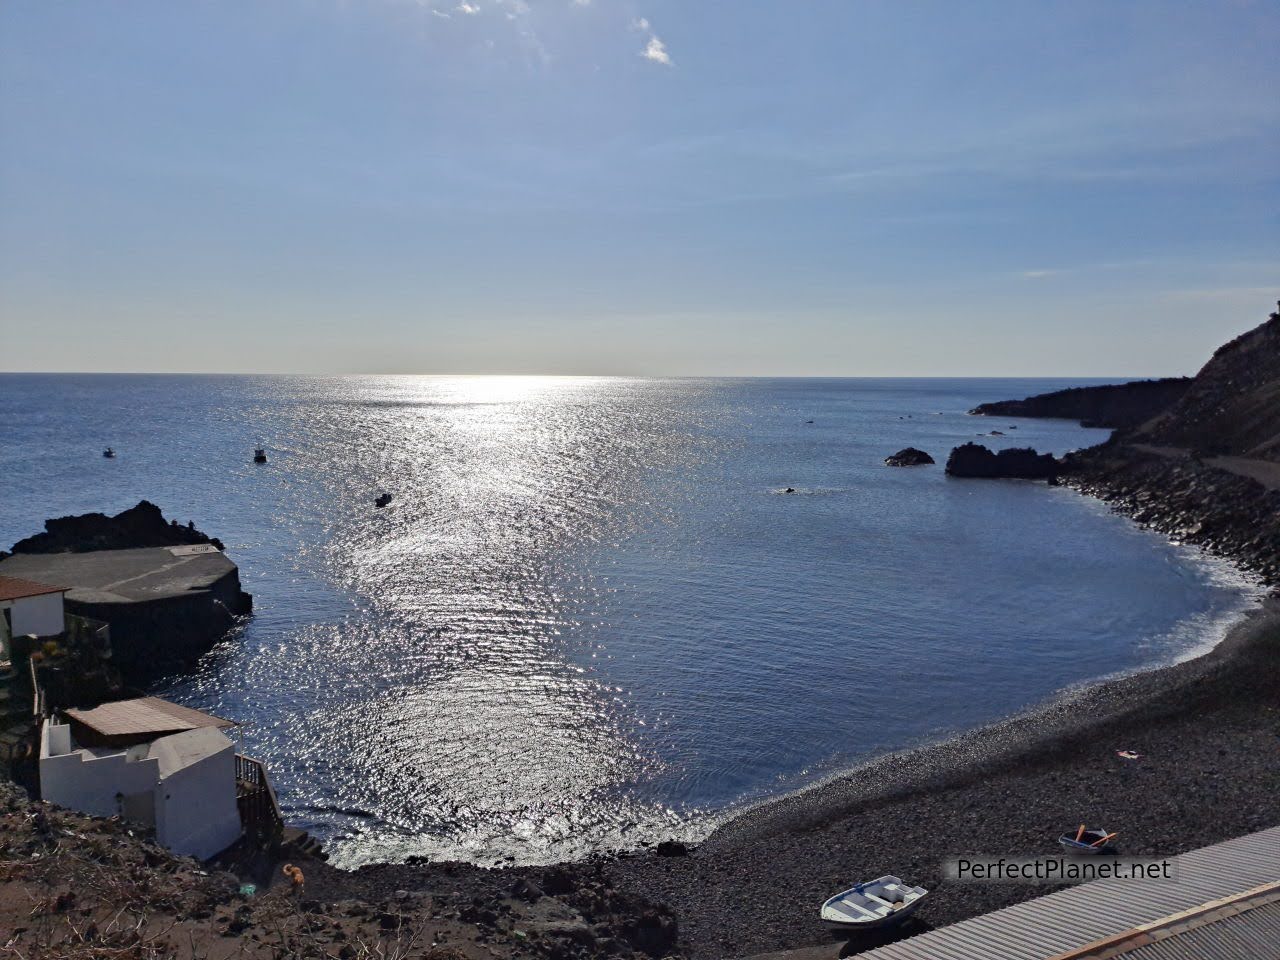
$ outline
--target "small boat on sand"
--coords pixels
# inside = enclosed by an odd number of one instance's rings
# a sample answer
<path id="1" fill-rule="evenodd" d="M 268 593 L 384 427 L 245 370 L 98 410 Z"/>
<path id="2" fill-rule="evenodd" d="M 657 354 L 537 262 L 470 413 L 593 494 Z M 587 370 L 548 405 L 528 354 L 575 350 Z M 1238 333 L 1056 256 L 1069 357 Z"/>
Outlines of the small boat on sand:
<path id="1" fill-rule="evenodd" d="M 103 458 L 115 458 L 115 452 L 111 447 L 107 447 L 103 452 Z"/>
<path id="2" fill-rule="evenodd" d="M 820 909 L 820 918 L 833 930 L 849 932 L 880 928 L 901 922 L 913 913 L 930 892 L 923 887 L 907 885 L 896 876 L 884 876 L 875 880 L 861 883 L 828 899 Z"/>
<path id="3" fill-rule="evenodd" d="M 1094 855 L 1105 853 L 1114 853 L 1115 849 L 1110 842 L 1117 834 L 1103 829 L 1089 830 L 1082 824 L 1078 830 L 1073 833 L 1065 833 L 1058 838 L 1058 842 L 1067 853 Z"/>

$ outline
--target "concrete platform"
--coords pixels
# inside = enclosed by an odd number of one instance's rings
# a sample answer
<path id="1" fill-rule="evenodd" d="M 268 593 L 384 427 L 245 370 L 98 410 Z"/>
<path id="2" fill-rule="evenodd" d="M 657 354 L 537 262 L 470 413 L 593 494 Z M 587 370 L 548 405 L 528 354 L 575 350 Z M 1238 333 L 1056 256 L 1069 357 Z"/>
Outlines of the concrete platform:
<path id="1" fill-rule="evenodd" d="M 253 599 L 242 591 L 236 565 L 212 544 L 201 544 L 74 553 L 16 554 L 0 561 L 0 575 L 19 577 L 68 588 L 64 606 L 68 613 L 106 622 L 110 627 L 112 659 L 130 681 L 139 681 L 158 668 L 193 659 L 214 645 L 235 623 L 237 617 L 250 613 Z"/>
<path id="2" fill-rule="evenodd" d="M 0 575 L 19 577 L 69 588 L 66 599 L 86 603 L 134 603 L 181 595 L 194 590 L 210 590 L 224 577 L 237 573 L 237 568 L 223 553 L 210 545 L 101 551 L 85 553 L 16 554 L 0 562 Z"/>

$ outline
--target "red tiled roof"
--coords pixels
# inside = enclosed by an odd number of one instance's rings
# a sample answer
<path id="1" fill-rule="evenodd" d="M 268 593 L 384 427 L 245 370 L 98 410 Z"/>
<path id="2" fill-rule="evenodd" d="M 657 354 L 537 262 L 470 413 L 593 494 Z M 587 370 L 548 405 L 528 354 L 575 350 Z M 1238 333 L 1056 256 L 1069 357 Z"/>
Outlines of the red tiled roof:
<path id="1" fill-rule="evenodd" d="M 53 593 L 66 593 L 70 588 L 50 585 L 15 577 L 0 576 L 0 601 L 7 601 L 43 595 Z"/>

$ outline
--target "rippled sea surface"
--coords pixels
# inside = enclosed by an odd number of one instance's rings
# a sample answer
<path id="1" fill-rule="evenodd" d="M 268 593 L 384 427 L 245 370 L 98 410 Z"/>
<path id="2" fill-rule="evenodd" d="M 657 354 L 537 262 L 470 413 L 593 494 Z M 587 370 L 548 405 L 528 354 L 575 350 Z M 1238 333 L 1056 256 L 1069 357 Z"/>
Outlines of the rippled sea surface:
<path id="1" fill-rule="evenodd" d="M 1177 658 L 1211 641 L 1253 595 L 1247 582 L 1063 489 L 1028 483 L 946 480 L 940 465 L 951 446 L 997 428 L 992 447 L 1027 444 L 1060 453 L 1106 436 L 1061 421 L 996 421 L 964 415 L 977 402 L 1027 395 L 1084 381 L 1004 380 L 659 380 L 466 377 L 273 378 L 269 377 L 0 376 L 0 545 L 37 531 L 47 516 L 126 508 L 143 498 L 223 539 L 257 605 L 255 617 L 189 673 L 160 680 L 156 691 L 242 723 L 243 750 L 268 762 L 289 819 L 320 834 L 343 865 L 418 856 L 545 862 L 676 835 L 698 835 L 735 806 L 785 791 L 875 755 L 999 718 L 1080 682 Z M 910 444 L 933 453 L 938 467 L 889 470 L 882 457 Z M 256 467 L 249 458 L 262 443 L 271 462 Z M 381 511 L 372 502 L 383 490 L 395 498 Z"/>

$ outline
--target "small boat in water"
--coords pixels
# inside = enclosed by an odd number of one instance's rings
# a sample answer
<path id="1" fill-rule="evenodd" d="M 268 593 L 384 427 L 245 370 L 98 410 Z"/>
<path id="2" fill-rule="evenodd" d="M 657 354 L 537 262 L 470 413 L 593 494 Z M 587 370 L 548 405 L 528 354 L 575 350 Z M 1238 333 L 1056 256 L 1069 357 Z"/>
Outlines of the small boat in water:
<path id="1" fill-rule="evenodd" d="M 103 458 L 115 458 L 115 453 L 113 449 L 108 446 L 103 452 Z"/>
<path id="2" fill-rule="evenodd" d="M 1059 843 L 1066 852 L 1077 854 L 1095 855 L 1104 853 L 1113 854 L 1115 850 L 1110 841 L 1118 834 L 1101 829 L 1089 830 L 1082 824 L 1074 834 L 1065 833 L 1058 838 Z"/>
<path id="3" fill-rule="evenodd" d="M 901 922 L 911 915 L 930 892 L 923 887 L 907 885 L 896 876 L 885 876 L 874 880 L 859 884 L 828 899 L 820 909 L 820 919 L 833 930 L 849 932 L 880 928 Z"/>
<path id="4" fill-rule="evenodd" d="M 264 448 L 259 447 L 255 449 L 253 459 L 254 463 L 263 464 L 267 463 L 267 457 Z"/>
<path id="5" fill-rule="evenodd" d="M 385 508 L 392 500 L 392 494 L 384 492 L 376 498 L 375 504 L 377 508 Z"/>

